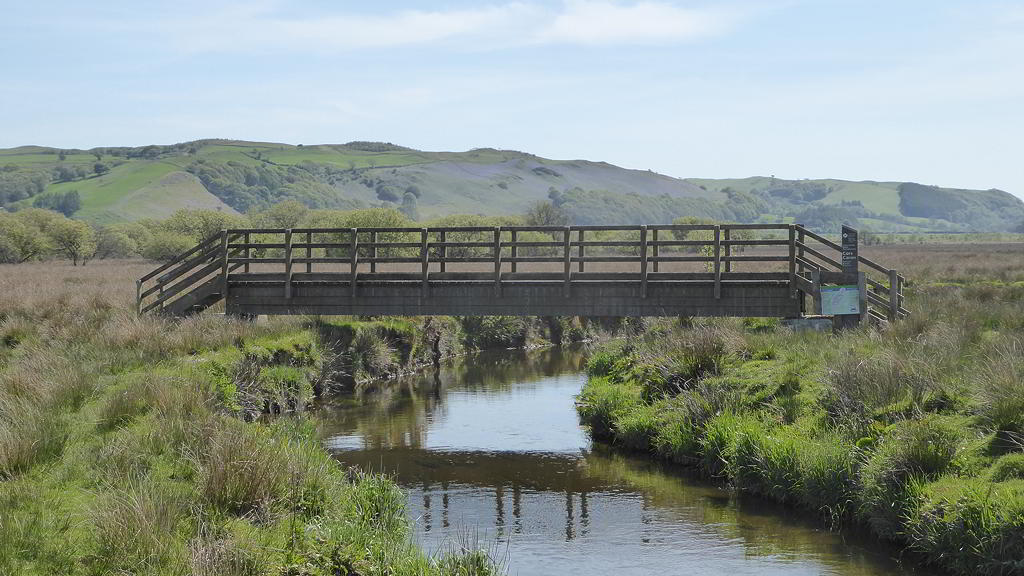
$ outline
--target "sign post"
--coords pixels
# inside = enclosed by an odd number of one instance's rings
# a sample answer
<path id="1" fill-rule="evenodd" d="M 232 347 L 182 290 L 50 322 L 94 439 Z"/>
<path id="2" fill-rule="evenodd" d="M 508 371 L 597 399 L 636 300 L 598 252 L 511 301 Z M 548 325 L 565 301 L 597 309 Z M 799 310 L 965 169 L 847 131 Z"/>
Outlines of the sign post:
<path id="1" fill-rule="evenodd" d="M 857 274 L 859 270 L 858 233 L 856 229 L 843 225 L 841 235 L 841 248 L 842 258 L 841 260 L 843 272 L 847 274 Z"/>
<path id="2" fill-rule="evenodd" d="M 832 300 L 834 304 L 831 308 L 831 312 L 834 316 L 834 328 L 838 330 L 855 327 L 859 324 L 866 307 L 863 302 L 865 297 L 864 290 L 864 283 L 859 270 L 859 257 L 858 230 L 843 224 L 841 232 L 841 264 L 846 281 L 841 285 L 833 288 Z"/>

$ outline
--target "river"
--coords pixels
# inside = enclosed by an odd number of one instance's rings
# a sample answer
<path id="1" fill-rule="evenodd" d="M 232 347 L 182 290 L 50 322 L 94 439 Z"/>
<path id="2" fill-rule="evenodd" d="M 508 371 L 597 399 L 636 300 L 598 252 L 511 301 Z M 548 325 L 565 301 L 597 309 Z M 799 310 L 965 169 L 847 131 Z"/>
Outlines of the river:
<path id="1" fill-rule="evenodd" d="M 431 554 L 457 546 L 485 547 L 515 575 L 601 574 L 628 575 L 820 575 L 862 576 L 923 574 L 895 561 L 896 550 L 865 537 L 827 531 L 820 521 L 757 498 L 740 497 L 719 486 L 695 479 L 688 471 L 620 453 L 592 442 L 579 424 L 573 403 L 585 380 L 582 350 L 553 348 L 544 350 L 488 352 L 464 358 L 438 369 L 384 384 L 378 390 L 335 398 L 319 412 L 327 446 L 340 462 L 391 474 L 408 495 L 407 511 L 418 543 Z"/>

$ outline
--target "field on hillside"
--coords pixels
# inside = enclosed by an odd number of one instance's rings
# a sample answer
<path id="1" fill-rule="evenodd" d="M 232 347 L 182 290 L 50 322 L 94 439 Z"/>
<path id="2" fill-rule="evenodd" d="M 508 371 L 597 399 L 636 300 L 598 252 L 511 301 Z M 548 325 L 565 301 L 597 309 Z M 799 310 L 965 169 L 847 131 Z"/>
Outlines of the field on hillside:
<path id="1" fill-rule="evenodd" d="M 222 140 L 207 140 L 164 146 L 75 150 L 29 147 L 0 150 L 0 208 L 18 209 L 75 191 L 82 202 L 74 217 L 103 224 L 170 215 L 177 208 L 207 208 L 239 212 L 259 211 L 284 200 L 296 199 L 313 208 L 401 207 L 416 218 L 430 219 L 453 214 L 512 215 L 524 213 L 533 203 L 551 201 L 562 207 L 576 224 L 666 223 L 681 217 L 742 222 L 798 222 L 820 231 L 836 231 L 842 222 L 853 222 L 873 232 L 976 231 L 1005 232 L 1024 228 L 1024 202 L 1006 192 L 954 189 L 899 182 L 855 182 L 831 179 L 789 180 L 764 177 L 733 179 L 685 179 L 588 160 L 551 160 L 522 152 L 484 148 L 461 152 L 427 152 L 376 142 L 308 146 Z"/>
<path id="2" fill-rule="evenodd" d="M 882 330 L 865 327 L 840 334 L 794 333 L 765 320 L 654 321 L 637 338 L 603 345 L 590 357 L 588 382 L 580 398 L 579 412 L 595 437 L 624 449 L 688 465 L 739 490 L 812 511 L 836 527 L 862 523 L 880 537 L 905 545 L 912 562 L 923 562 L 953 574 L 1017 574 L 1024 566 L 1024 244 L 902 244 L 865 248 L 861 253 L 907 276 L 910 317 Z"/>

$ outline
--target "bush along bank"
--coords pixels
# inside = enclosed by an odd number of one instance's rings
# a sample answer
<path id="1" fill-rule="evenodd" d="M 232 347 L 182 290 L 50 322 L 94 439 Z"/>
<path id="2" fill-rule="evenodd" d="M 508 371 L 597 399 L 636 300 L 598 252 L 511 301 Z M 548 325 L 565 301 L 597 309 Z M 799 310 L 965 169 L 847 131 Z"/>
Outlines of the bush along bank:
<path id="1" fill-rule="evenodd" d="M 665 323 L 652 327 L 643 338 L 604 344 L 588 362 L 589 379 L 578 400 L 578 412 L 594 438 L 657 458 L 688 465 L 739 490 L 812 511 L 838 527 L 850 523 L 864 524 L 880 537 L 896 542 L 917 554 L 910 556 L 955 574 L 1024 574 L 1024 347 L 1017 315 L 981 319 L 971 316 L 973 305 L 950 293 L 937 297 L 964 316 L 953 321 L 910 321 L 881 334 L 866 329 L 841 335 L 794 334 L 764 322 L 716 322 L 694 326 Z M 1020 303 L 1003 306 L 1005 312 L 1020 314 Z"/>

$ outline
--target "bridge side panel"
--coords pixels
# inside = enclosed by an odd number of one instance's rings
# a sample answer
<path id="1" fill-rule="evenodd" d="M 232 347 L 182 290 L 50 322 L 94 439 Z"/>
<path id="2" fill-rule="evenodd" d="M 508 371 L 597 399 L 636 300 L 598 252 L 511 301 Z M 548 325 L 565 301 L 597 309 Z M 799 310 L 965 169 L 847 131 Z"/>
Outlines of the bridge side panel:
<path id="1" fill-rule="evenodd" d="M 722 282 L 720 298 L 716 298 L 714 282 L 648 282 L 646 298 L 642 297 L 640 284 L 627 282 L 572 282 L 570 296 L 566 298 L 563 283 L 541 282 L 511 282 L 502 284 L 500 297 L 496 295 L 494 284 L 489 282 L 432 282 L 425 295 L 420 282 L 375 282 L 359 283 L 354 297 L 349 283 L 308 282 L 291 284 L 291 299 L 284 298 L 284 283 L 239 281 L 231 284 L 226 309 L 229 314 L 399 315 L 404 316 L 435 315 L 471 316 L 496 315 L 521 316 L 698 316 L 721 317 L 794 317 L 800 315 L 799 300 L 791 298 L 788 284 L 784 282 Z"/>

